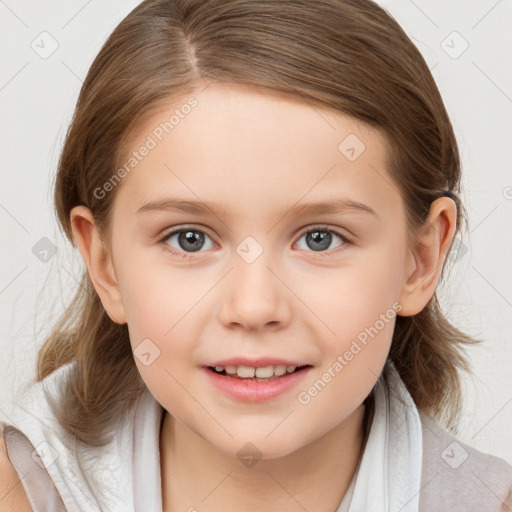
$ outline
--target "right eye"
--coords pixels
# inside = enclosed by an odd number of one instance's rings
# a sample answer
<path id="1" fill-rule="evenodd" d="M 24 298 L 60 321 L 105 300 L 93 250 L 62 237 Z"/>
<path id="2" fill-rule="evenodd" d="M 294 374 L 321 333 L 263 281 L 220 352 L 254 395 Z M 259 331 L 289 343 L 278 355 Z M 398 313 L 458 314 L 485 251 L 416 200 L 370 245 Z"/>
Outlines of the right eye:
<path id="1" fill-rule="evenodd" d="M 184 257 L 189 254 L 200 251 L 204 247 L 206 237 L 211 241 L 210 245 L 207 249 L 212 248 L 214 244 L 210 237 L 202 231 L 194 228 L 183 228 L 181 229 L 176 229 L 165 235 L 159 242 L 163 244 L 165 249 L 176 255 L 182 256 Z"/>

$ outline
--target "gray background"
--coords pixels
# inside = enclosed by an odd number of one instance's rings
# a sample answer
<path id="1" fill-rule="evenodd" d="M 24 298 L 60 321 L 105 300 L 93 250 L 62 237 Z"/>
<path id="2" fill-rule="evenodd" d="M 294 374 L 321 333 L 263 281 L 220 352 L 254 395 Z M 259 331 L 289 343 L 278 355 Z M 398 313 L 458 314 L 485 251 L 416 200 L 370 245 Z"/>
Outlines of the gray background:
<path id="1" fill-rule="evenodd" d="M 481 450 L 500 456 L 512 463 L 511 421 L 512 417 L 512 339 L 510 335 L 512 327 L 512 174 L 511 170 L 512 98 L 512 2 L 508 0 L 463 1 L 389 0 L 380 2 L 393 14 L 424 55 L 440 89 L 455 128 L 463 160 L 464 180 L 464 200 L 468 210 L 470 233 L 461 239 L 458 256 L 452 258 L 453 268 L 445 284 L 438 288 L 447 316 L 461 329 L 485 341 L 469 352 L 475 377 L 464 381 L 465 407 L 458 438 Z M 0 76 L 1 148 L 0 227 L 1 231 L 0 300 L 1 314 L 0 337 L 0 403 L 14 396 L 33 376 L 36 351 L 65 303 L 70 299 L 80 274 L 81 258 L 78 252 L 73 252 L 59 232 L 51 203 L 51 194 L 58 156 L 83 78 L 105 38 L 138 1 L 60 0 L 34 1 L 0 0 L 0 43 L 2 63 Z"/>

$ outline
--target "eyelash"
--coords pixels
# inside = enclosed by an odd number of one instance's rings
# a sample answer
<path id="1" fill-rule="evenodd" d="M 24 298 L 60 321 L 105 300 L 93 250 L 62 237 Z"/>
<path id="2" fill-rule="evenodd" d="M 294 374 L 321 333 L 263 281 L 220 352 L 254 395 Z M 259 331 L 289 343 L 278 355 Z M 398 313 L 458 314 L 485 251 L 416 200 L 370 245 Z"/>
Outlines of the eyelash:
<path id="1" fill-rule="evenodd" d="M 206 232 L 201 229 L 186 226 L 174 230 L 166 234 L 158 240 L 158 244 L 162 245 L 164 250 L 172 254 L 185 260 L 191 259 L 195 253 L 188 253 L 176 250 L 169 246 L 166 242 L 175 234 L 187 231 L 192 231 L 204 234 L 204 235 L 209 236 Z M 316 231 L 324 231 L 336 235 L 343 241 L 343 245 L 339 248 L 328 251 L 317 251 L 316 254 L 323 258 L 326 255 L 343 251 L 345 246 L 353 245 L 353 241 L 338 231 L 323 225 L 316 225 L 300 233 L 297 239 L 298 241 L 306 234 Z M 314 253 L 316 251 L 305 251 Z M 204 251 L 196 251 L 200 253 Z"/>

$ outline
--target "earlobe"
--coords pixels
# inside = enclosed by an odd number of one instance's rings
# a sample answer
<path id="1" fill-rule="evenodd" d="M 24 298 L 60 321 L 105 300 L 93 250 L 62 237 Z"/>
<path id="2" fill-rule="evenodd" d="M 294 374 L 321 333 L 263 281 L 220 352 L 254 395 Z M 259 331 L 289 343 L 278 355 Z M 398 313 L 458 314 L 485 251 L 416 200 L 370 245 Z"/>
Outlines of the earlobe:
<path id="1" fill-rule="evenodd" d="M 456 203 L 451 199 L 444 196 L 435 200 L 431 205 L 428 217 L 424 225 L 418 234 L 416 247 L 408 252 L 406 270 L 404 274 L 404 281 L 399 301 L 402 306 L 399 316 L 412 316 L 422 311 L 434 294 L 439 280 L 446 257 L 456 232 L 457 212 Z"/>
<path id="2" fill-rule="evenodd" d="M 115 273 L 111 254 L 103 242 L 91 211 L 86 206 L 77 206 L 70 211 L 70 218 L 73 234 L 88 271 L 89 276 L 98 295 L 109 317 L 115 322 L 121 324 L 126 323 L 126 316 L 121 294 Z"/>

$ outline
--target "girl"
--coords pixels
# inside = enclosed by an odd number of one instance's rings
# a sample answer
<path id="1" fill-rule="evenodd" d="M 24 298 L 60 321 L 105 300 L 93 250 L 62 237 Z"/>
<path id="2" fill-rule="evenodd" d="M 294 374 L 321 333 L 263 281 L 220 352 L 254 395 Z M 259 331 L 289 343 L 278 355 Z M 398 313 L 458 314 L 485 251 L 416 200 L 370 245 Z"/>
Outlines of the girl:
<path id="1" fill-rule="evenodd" d="M 460 163 L 454 133 L 436 85 L 421 55 L 390 15 L 370 0 L 256 1 L 146 0 L 120 23 L 97 56 L 84 83 L 61 156 L 54 201 L 62 229 L 84 258 L 86 272 L 74 299 L 39 353 L 37 381 L 18 404 L 3 409 L 0 510 L 71 511 L 210 511 L 255 510 L 335 512 L 472 510 L 511 511 L 512 469 L 504 460 L 481 453 L 453 437 L 460 405 L 459 371 L 469 369 L 462 348 L 475 341 L 451 325 L 440 310 L 436 292 L 450 247 L 465 218 L 460 195 Z"/>

